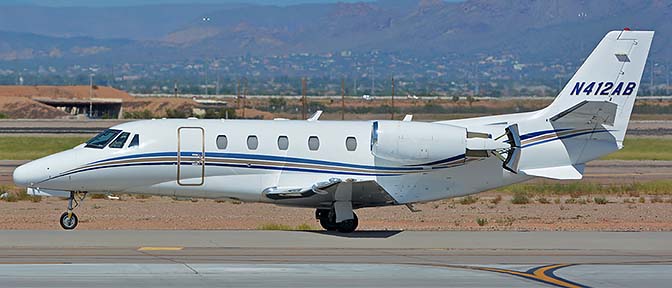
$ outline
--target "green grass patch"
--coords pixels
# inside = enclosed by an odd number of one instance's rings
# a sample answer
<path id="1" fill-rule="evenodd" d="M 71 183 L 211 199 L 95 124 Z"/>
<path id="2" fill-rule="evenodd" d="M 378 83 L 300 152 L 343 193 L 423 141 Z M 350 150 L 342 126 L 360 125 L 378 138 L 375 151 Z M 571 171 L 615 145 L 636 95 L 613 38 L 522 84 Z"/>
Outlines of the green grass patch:
<path id="1" fill-rule="evenodd" d="M 624 142 L 624 148 L 619 151 L 604 157 L 605 160 L 672 160 L 672 139 L 662 138 L 653 138 L 637 137 L 635 138 L 626 138 Z"/>
<path id="2" fill-rule="evenodd" d="M 89 137 L 47 137 L 25 136 L 4 136 L 0 138 L 0 159 L 5 160 L 32 160 L 72 148 L 87 141 Z"/>
<path id="3" fill-rule="evenodd" d="M 568 195 L 575 198 L 585 195 L 636 195 L 640 194 L 653 195 L 672 195 L 672 180 L 661 180 L 648 182 L 619 184 L 602 184 L 586 182 L 560 183 L 534 183 L 516 184 L 505 187 L 499 188 L 493 191 L 515 194 L 530 195 Z"/>
<path id="4" fill-rule="evenodd" d="M 6 186 L 0 186 L 0 201 L 13 202 L 23 201 L 40 202 L 43 198 L 40 196 L 36 196 L 28 195 L 25 190 L 19 189 L 15 187 L 14 188 Z"/>
<path id="5" fill-rule="evenodd" d="M 293 227 L 289 225 L 273 223 L 266 223 L 268 224 L 263 224 L 257 227 L 257 230 L 268 230 L 285 231 L 306 230 L 316 230 L 316 228 L 308 224 L 304 223 L 299 225 L 295 227 Z"/>

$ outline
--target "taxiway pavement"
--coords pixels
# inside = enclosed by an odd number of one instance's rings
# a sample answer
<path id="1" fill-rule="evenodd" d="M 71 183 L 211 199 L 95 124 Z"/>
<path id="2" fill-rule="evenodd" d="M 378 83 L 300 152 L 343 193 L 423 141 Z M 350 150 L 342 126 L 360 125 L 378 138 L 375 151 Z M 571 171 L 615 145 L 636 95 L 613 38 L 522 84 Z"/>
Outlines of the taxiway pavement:
<path id="1" fill-rule="evenodd" d="M 353 287 L 436 287 L 443 286 L 478 287 L 512 287 L 535 286 L 575 287 L 598 286 L 621 287 L 665 287 L 672 279 L 672 233 L 616 232 L 442 232 L 364 231 L 346 235 L 314 231 L 130 231 L 0 231 L 0 286 L 9 287 L 49 286 L 54 287 L 108 287 L 131 286 L 156 287 L 247 286 L 282 287 L 341 287 L 346 284 Z"/>

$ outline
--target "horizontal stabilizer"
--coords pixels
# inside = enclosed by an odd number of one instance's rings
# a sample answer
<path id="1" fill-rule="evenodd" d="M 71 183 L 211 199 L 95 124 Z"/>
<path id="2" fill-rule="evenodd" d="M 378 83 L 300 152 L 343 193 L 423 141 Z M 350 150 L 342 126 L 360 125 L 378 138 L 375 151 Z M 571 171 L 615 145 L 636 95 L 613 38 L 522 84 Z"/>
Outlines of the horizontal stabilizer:
<path id="1" fill-rule="evenodd" d="M 574 126 L 583 125 L 594 127 L 596 125 L 606 125 L 613 126 L 617 109 L 617 104 L 607 101 L 582 101 L 574 106 L 550 118 L 550 121 L 561 124 L 565 124 Z"/>
<path id="2" fill-rule="evenodd" d="M 528 169 L 524 169 L 520 171 L 526 175 L 538 177 L 543 177 L 551 179 L 564 180 L 573 180 L 582 179 L 585 165 L 569 165 L 565 166 L 561 166 L 542 168 Z"/>

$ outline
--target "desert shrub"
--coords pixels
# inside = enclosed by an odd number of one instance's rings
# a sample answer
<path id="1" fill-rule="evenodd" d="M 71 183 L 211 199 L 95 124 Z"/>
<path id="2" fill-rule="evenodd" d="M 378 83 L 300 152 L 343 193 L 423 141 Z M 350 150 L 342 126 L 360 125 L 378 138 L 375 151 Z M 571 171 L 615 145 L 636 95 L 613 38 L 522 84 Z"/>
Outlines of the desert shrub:
<path id="1" fill-rule="evenodd" d="M 283 224 L 271 223 L 265 223 L 267 224 L 262 224 L 257 227 L 257 230 L 272 230 L 287 231 L 292 230 L 292 227 L 288 225 Z"/>
<path id="2" fill-rule="evenodd" d="M 490 201 L 493 204 L 499 204 L 501 202 L 502 198 L 502 196 L 501 195 L 497 195 L 495 198 Z"/>
<path id="3" fill-rule="evenodd" d="M 530 200 L 526 193 L 519 192 L 515 192 L 513 197 L 511 201 L 512 204 L 529 204 L 530 202 Z"/>
<path id="4" fill-rule="evenodd" d="M 607 204 L 608 202 L 608 200 L 604 197 L 595 197 L 594 200 L 595 203 L 601 205 Z"/>
<path id="5" fill-rule="evenodd" d="M 487 225 L 488 221 L 487 219 L 483 218 L 477 218 L 476 221 L 479 226 L 483 226 Z"/>
<path id="6" fill-rule="evenodd" d="M 467 196 L 460 199 L 459 203 L 463 205 L 468 205 L 476 203 L 478 200 L 478 198 L 476 197 L 471 196 Z"/>
<path id="7" fill-rule="evenodd" d="M 542 204 L 550 204 L 551 202 L 550 200 L 544 197 L 540 197 L 542 198 L 538 198 L 537 201 Z"/>

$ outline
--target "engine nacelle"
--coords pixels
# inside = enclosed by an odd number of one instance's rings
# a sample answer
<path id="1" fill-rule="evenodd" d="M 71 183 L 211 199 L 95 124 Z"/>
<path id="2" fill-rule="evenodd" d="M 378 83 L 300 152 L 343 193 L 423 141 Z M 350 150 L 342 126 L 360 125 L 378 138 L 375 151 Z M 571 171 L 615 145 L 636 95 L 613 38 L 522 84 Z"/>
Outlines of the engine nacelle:
<path id="1" fill-rule="evenodd" d="M 371 144 L 371 150 L 374 156 L 390 161 L 406 165 L 431 165 L 445 163 L 464 161 L 467 145 L 467 132 L 466 128 L 443 124 L 399 121 L 375 121 L 373 125 Z"/>

